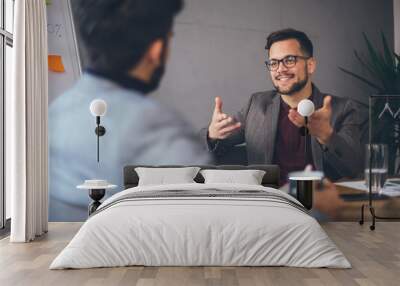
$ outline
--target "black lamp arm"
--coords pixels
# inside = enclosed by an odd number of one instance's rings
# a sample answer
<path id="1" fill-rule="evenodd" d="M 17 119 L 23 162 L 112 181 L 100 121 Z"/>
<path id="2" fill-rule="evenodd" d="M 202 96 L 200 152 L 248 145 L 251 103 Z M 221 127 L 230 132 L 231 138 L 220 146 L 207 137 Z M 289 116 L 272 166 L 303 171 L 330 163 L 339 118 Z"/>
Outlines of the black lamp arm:
<path id="1" fill-rule="evenodd" d="M 96 121 L 97 127 L 95 129 L 95 133 L 97 136 L 97 162 L 99 162 L 99 137 L 104 135 L 106 133 L 106 129 L 102 126 L 100 124 L 100 116 L 96 116 Z"/>

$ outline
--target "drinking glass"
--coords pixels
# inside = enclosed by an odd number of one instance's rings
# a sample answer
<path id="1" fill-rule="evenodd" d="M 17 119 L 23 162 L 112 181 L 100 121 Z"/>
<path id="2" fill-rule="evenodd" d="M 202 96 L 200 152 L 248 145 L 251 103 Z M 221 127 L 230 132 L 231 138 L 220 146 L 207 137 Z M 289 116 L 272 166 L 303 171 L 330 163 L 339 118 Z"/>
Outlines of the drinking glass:
<path id="1" fill-rule="evenodd" d="M 370 176 L 369 172 L 370 168 L 370 162 L 371 164 L 371 188 L 372 192 L 377 193 L 381 193 L 384 186 L 387 178 L 388 168 L 388 148 L 386 144 L 370 144 L 372 145 L 366 144 L 365 171 L 365 180 L 367 188 L 369 188 L 369 180 Z"/>

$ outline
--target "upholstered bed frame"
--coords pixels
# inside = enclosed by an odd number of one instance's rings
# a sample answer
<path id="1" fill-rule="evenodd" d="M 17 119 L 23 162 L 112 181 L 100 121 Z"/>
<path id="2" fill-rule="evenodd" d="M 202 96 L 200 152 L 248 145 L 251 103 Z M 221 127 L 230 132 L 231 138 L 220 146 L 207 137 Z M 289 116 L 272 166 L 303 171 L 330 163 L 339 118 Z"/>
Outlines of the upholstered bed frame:
<path id="1" fill-rule="evenodd" d="M 243 170 L 254 169 L 267 171 L 263 178 L 262 183 L 263 186 L 277 188 L 279 187 L 279 181 L 280 171 L 278 165 L 251 165 L 247 166 L 237 165 L 221 165 L 217 166 L 211 165 L 195 165 L 203 169 L 210 169 L 233 170 Z M 129 165 L 124 167 L 124 189 L 135 187 L 138 185 L 139 178 L 135 170 L 136 167 L 155 167 L 160 168 L 183 167 L 185 166 L 175 165 L 155 166 L 135 165 Z M 200 173 L 196 176 L 195 181 L 199 183 L 204 183 L 204 179 Z"/>
<path id="2" fill-rule="evenodd" d="M 350 263 L 327 235 L 321 227 L 304 209 L 300 204 L 287 194 L 278 190 L 252 185 L 242 185 L 231 183 L 210 185 L 192 184 L 153 185 L 153 187 L 139 186 L 138 191 L 127 190 L 107 199 L 96 213 L 83 224 L 80 230 L 58 257 L 50 264 L 50 269 L 138 266 L 192 266 L 271 266 L 351 268 Z M 203 168 L 240 170 L 247 169 L 262 169 L 267 172 L 262 181 L 264 186 L 277 186 L 280 169 L 276 166 L 233 166 L 221 165 L 219 166 L 197 166 Z M 135 166 L 126 166 L 124 170 L 125 188 L 135 187 L 138 183 L 138 177 L 134 171 Z M 197 176 L 196 181 L 201 182 L 202 178 Z"/>

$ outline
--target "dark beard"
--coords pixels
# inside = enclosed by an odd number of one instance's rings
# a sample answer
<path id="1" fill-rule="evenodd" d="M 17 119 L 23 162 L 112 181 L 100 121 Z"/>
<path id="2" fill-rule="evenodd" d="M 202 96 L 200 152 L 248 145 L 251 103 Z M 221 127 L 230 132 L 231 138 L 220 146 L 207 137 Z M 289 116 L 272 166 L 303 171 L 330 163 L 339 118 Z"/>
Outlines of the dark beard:
<path id="1" fill-rule="evenodd" d="M 165 63 L 163 62 L 160 66 L 155 69 L 151 78 L 149 82 L 145 84 L 146 87 L 144 93 L 146 94 L 151 92 L 155 90 L 159 87 L 160 83 L 165 71 Z"/>
<path id="2" fill-rule="evenodd" d="M 274 85 L 275 90 L 280 94 L 290 96 L 302 90 L 306 85 L 308 81 L 308 74 L 306 71 L 306 75 L 304 79 L 299 81 L 292 85 L 290 89 L 288 91 L 284 91 L 280 90 L 278 86 Z"/>
<path id="3" fill-rule="evenodd" d="M 143 92 L 146 94 L 152 92 L 158 88 L 165 71 L 166 63 L 166 58 L 168 41 L 166 36 L 163 40 L 163 44 L 161 54 L 161 62 L 160 66 L 155 69 L 148 83 L 146 83 L 146 90 Z"/>

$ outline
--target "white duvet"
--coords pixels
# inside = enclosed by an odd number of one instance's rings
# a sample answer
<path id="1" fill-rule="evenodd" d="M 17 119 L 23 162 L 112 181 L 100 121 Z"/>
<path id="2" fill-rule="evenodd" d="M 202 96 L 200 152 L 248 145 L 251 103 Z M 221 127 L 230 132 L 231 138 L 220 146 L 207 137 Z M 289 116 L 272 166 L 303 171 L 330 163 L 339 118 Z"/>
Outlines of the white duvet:
<path id="1" fill-rule="evenodd" d="M 294 206 L 277 201 L 259 198 L 233 197 L 191 197 L 155 198 L 115 201 L 136 192 L 179 190 L 187 190 L 203 192 L 213 188 L 228 191 L 263 191 L 299 204 L 296 200 L 280 191 L 275 189 L 251 185 L 211 184 L 177 184 L 175 185 L 145 186 L 128 189 L 109 198 L 101 206 L 102 210 L 87 220 L 72 240 L 51 264 L 50 269 L 108 267 L 134 265 L 159 266 L 272 266 L 351 268 L 350 264 L 341 252 L 323 230 L 315 219 Z"/>

